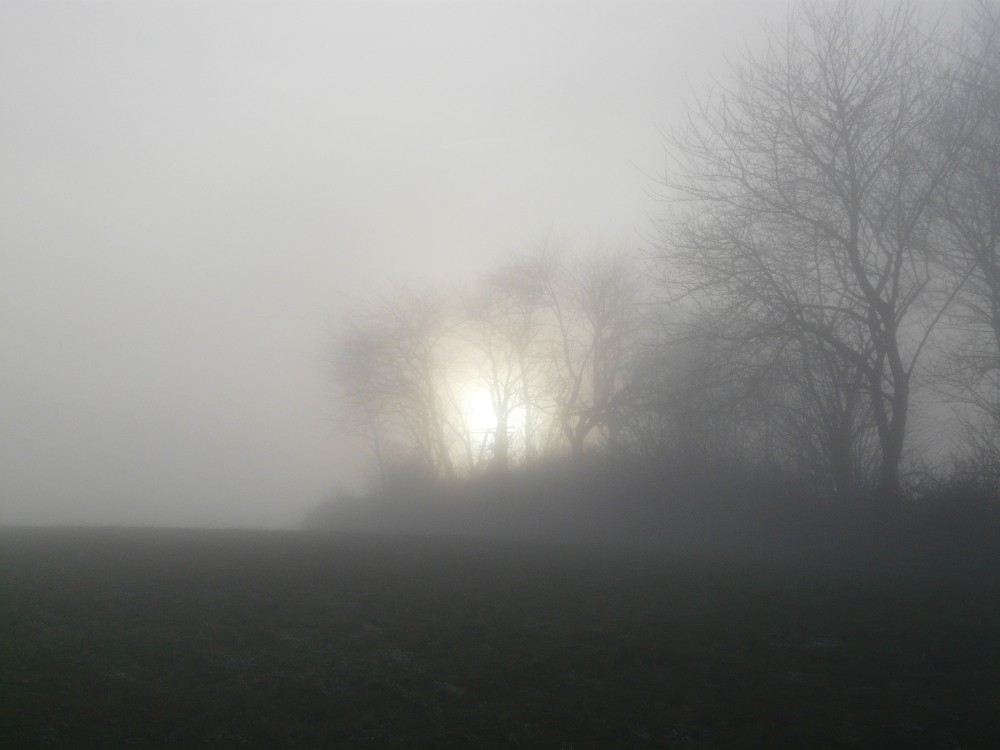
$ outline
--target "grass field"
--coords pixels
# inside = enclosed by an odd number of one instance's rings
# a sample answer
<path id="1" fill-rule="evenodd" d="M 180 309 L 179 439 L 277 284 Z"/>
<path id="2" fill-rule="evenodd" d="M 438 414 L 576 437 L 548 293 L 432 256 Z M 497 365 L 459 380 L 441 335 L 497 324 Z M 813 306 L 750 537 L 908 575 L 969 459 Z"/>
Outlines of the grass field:
<path id="1" fill-rule="evenodd" d="M 802 554 L 709 555 L 629 554 L 523 542 L 266 532 L 0 529 L 0 748 L 56 747 L 629 748 L 1000 748 L 1000 590 L 995 559 L 928 561 L 919 554 L 810 557 Z"/>

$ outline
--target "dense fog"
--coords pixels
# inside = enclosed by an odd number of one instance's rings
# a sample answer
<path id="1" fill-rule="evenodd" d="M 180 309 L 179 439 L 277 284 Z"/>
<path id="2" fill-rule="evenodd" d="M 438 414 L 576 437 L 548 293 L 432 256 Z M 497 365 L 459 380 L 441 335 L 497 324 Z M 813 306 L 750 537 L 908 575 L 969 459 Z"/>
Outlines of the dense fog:
<path id="1" fill-rule="evenodd" d="M 548 231 L 581 238 L 640 238 L 653 205 L 648 193 L 663 161 L 659 126 L 678 117 L 684 94 L 783 6 L 775 3 L 586 4 L 436 3 L 232 4 L 3 4 L 0 15 L 0 286 L 3 416 L 0 422 L 0 523 L 295 526 L 305 510 L 342 488 L 364 488 L 371 477 L 335 416 L 328 382 L 329 330 L 355 295 L 409 279 L 452 280 L 469 277 L 500 255 L 522 249 Z"/>
<path id="2" fill-rule="evenodd" d="M 874 50 L 866 63 L 838 55 L 836 22 L 816 20 L 781 2 L 586 3 L 265 4 L 235 11 L 231 5 L 4 5 L 0 12 L 0 279 L 3 417 L 0 421 L 0 523 L 292 527 L 333 498 L 385 491 L 409 480 L 467 479 L 548 459 L 568 462 L 592 455 L 656 465 L 658 455 L 773 471 L 841 497 L 912 490 L 920 472 L 944 465 L 970 432 L 992 405 L 988 378 L 966 383 L 949 363 L 970 361 L 982 351 L 947 349 L 989 305 L 973 295 L 992 279 L 962 265 L 961 194 L 973 136 L 939 114 L 974 105 L 955 50 L 993 49 L 963 26 L 959 9 L 924 3 L 904 19 L 867 15 L 850 41 Z M 797 153 L 794 128 L 770 113 L 783 60 L 804 61 L 788 111 L 809 118 L 809 60 L 857 71 L 881 102 L 897 103 L 879 71 L 905 76 L 898 132 L 880 133 L 859 108 L 859 149 L 892 165 L 856 183 L 883 191 L 857 211 L 850 281 L 834 249 L 841 239 L 837 199 L 790 156 L 787 175 L 767 165 L 769 154 Z M 426 342 L 425 381 L 416 400 L 382 377 Z M 502 338 L 513 301 L 529 305 L 536 329 L 518 350 Z M 839 139 L 817 131 L 815 143 L 835 173 L 842 168 Z M 909 24 L 941 31 L 930 43 L 898 32 Z M 517 273 L 531 277 L 531 295 L 510 294 Z M 799 50 L 786 30 L 820 31 Z M 949 247 L 942 262 L 927 247 Z M 965 123 L 993 116 L 967 111 Z"/>

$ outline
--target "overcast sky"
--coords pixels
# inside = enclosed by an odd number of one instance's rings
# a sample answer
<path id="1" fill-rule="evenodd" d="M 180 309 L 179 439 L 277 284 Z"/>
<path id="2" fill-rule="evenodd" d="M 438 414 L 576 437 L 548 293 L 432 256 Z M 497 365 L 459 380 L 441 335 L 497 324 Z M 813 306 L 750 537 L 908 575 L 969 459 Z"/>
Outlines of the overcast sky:
<path id="1" fill-rule="evenodd" d="M 358 293 L 408 278 L 470 280 L 504 253 L 520 251 L 549 232 L 585 244 L 600 237 L 640 243 L 657 203 L 649 196 L 664 159 L 659 129 L 677 122 L 684 102 L 745 43 L 759 44 L 762 21 L 782 21 L 785 2 L 663 1 L 652 3 L 295 3 L 137 2 L 0 3 L 0 523 L 296 526 L 305 510 L 343 488 L 364 486 L 363 462 L 336 430 L 324 360 L 330 346 L 326 326 Z"/>

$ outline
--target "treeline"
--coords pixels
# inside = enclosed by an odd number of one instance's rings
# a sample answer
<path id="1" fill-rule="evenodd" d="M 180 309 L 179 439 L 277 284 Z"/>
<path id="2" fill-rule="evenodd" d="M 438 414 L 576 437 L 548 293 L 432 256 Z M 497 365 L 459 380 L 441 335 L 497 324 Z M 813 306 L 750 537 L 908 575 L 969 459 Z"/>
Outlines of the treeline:
<path id="1" fill-rule="evenodd" d="M 766 50 L 733 64 L 731 76 L 690 108 L 684 121 L 664 135 L 669 159 L 655 243 L 634 251 L 575 251 L 549 243 L 505 261 L 466 290 L 404 290 L 366 302 L 336 336 L 333 380 L 352 427 L 369 442 L 380 486 L 506 471 L 558 455 L 575 461 L 594 454 L 632 462 L 756 467 L 795 477 L 828 498 L 868 499 L 882 508 L 897 508 L 930 456 L 915 447 L 910 423 L 915 402 L 963 427 L 954 443 L 952 470 L 987 492 L 994 491 L 1000 444 L 1000 10 L 993 2 L 968 3 L 960 21 L 922 18 L 915 3 L 878 6 L 843 0 L 794 7 L 784 28 L 771 30 Z"/>
<path id="2" fill-rule="evenodd" d="M 399 289 L 391 296 L 376 298 L 340 331 L 334 362 L 335 381 L 358 433 L 369 440 L 382 483 L 391 482 L 394 475 L 449 478 L 485 470 L 500 471 L 565 451 L 579 458 L 589 447 L 617 448 L 632 435 L 628 422 L 636 416 L 636 367 L 651 330 L 649 288 L 634 258 L 624 253 L 596 253 L 585 259 L 547 246 L 511 260 L 483 276 L 474 289 L 451 293 Z"/>

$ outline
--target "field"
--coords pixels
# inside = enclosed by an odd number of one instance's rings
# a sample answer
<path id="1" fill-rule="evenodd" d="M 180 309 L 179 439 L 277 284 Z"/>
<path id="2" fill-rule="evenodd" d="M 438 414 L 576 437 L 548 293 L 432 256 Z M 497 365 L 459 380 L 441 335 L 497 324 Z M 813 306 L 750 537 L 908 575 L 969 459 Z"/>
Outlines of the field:
<path id="1" fill-rule="evenodd" d="M 631 553 L 537 542 L 269 532 L 0 529 L 0 747 L 495 748 L 1000 748 L 1000 585 L 995 558 L 868 552 L 855 555 Z"/>

